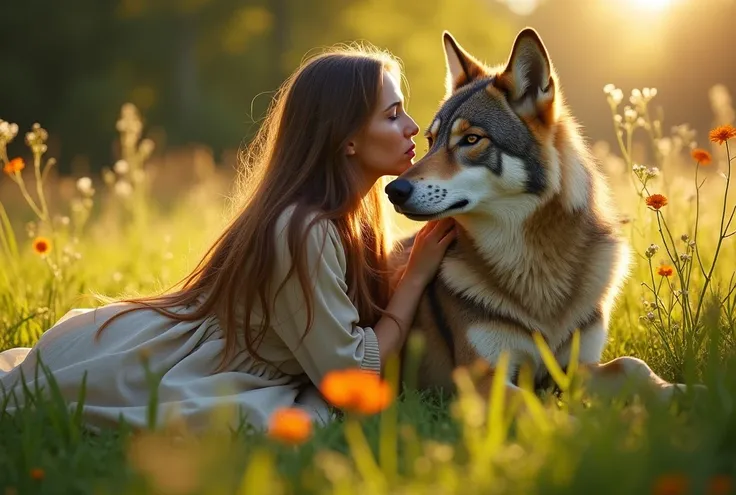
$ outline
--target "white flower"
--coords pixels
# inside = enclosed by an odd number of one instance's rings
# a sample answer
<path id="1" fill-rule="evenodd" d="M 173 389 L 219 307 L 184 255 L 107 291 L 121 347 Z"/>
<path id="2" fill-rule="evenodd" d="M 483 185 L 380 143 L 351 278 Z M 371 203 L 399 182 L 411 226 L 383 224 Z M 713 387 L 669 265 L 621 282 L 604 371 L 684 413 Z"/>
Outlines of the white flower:
<path id="1" fill-rule="evenodd" d="M 127 173 L 129 171 L 130 167 L 127 161 L 123 160 L 118 160 L 114 165 L 113 170 L 118 174 L 123 175 Z"/>
<path id="2" fill-rule="evenodd" d="M 660 247 L 655 244 L 651 244 L 647 249 L 645 253 L 645 254 L 647 258 L 651 258 L 654 254 L 656 254 Z"/>
<path id="3" fill-rule="evenodd" d="M 94 190 L 92 187 L 92 182 L 91 178 L 87 177 L 82 177 L 77 180 L 76 185 L 77 188 L 83 195 L 90 196 L 94 194 Z"/>
<path id="4" fill-rule="evenodd" d="M 655 88 L 643 88 L 642 93 L 644 98 L 648 100 L 650 100 L 656 96 L 657 94 L 657 89 Z"/>
<path id="5" fill-rule="evenodd" d="M 624 107 L 624 116 L 626 120 L 632 122 L 636 121 L 638 115 L 635 109 L 632 108 L 628 106 Z"/>
<path id="6" fill-rule="evenodd" d="M 115 194 L 121 197 L 126 197 L 130 196 L 133 190 L 131 184 L 126 181 L 118 181 L 114 187 Z"/>

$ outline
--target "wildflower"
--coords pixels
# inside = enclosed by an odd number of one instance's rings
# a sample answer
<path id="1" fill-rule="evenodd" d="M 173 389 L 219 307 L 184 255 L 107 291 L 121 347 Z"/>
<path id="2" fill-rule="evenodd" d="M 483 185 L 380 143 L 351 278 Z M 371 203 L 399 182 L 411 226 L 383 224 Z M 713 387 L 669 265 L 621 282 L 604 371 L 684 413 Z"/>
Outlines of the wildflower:
<path id="1" fill-rule="evenodd" d="M 25 167 L 25 163 L 22 158 L 15 158 L 6 163 L 3 169 L 4 172 L 9 175 L 22 171 Z"/>
<path id="2" fill-rule="evenodd" d="M 635 122 L 637 119 L 638 115 L 636 110 L 628 106 L 624 107 L 624 115 L 625 119 L 629 122 Z"/>
<path id="3" fill-rule="evenodd" d="M 693 159 L 697 161 L 701 165 L 706 165 L 710 164 L 712 160 L 712 156 L 709 152 L 705 150 L 700 148 L 695 148 L 697 149 L 692 150 L 691 155 Z"/>
<path id="4" fill-rule="evenodd" d="M 608 96 L 608 100 L 610 104 L 614 107 L 618 106 L 623 100 L 623 91 L 615 87 L 615 85 L 609 83 L 605 85 L 603 89 L 604 93 Z"/>
<path id="5" fill-rule="evenodd" d="M 103 181 L 106 185 L 111 186 L 113 186 L 117 180 L 114 172 L 108 168 L 103 168 L 102 173 Z"/>
<path id="6" fill-rule="evenodd" d="M 731 477 L 726 475 L 717 475 L 709 480 L 707 492 L 705 492 L 709 495 L 725 495 L 733 493 L 733 481 Z"/>
<path id="7" fill-rule="evenodd" d="M 35 480 L 43 480 L 45 477 L 45 472 L 43 469 L 39 468 L 32 468 L 29 473 L 31 478 Z"/>
<path id="8" fill-rule="evenodd" d="M 311 436 L 312 430 L 312 422 L 309 416 L 305 411 L 295 408 L 283 408 L 274 412 L 270 420 L 268 431 L 268 435 L 275 439 L 288 444 L 297 445 L 303 443 Z"/>
<path id="9" fill-rule="evenodd" d="M 48 254 L 51 250 L 52 246 L 50 240 L 44 237 L 40 236 L 34 239 L 32 245 L 34 251 L 38 254 L 42 256 Z"/>
<path id="10" fill-rule="evenodd" d="M 674 331 L 678 331 L 680 329 L 680 325 L 678 323 L 674 323 L 671 325 L 671 329 Z"/>
<path id="11" fill-rule="evenodd" d="M 680 255 L 680 260 L 684 262 L 687 262 L 691 260 L 692 258 L 693 257 L 689 254 L 685 253 L 681 254 Z"/>
<path id="12" fill-rule="evenodd" d="M 129 171 L 130 167 L 127 161 L 123 160 L 119 160 L 114 164 L 113 168 L 116 173 L 122 175 L 126 174 Z"/>
<path id="13" fill-rule="evenodd" d="M 393 399 L 391 387 L 376 374 L 362 370 L 352 369 L 347 369 L 329 372 L 324 378 L 321 384 L 321 390 L 326 399 L 336 407 L 350 411 L 368 415 L 377 413 L 387 408 Z"/>
<path id="14" fill-rule="evenodd" d="M 659 249 L 659 246 L 655 244 L 650 244 L 645 253 L 645 254 L 647 258 L 651 258 L 654 254 L 656 254 Z"/>
<path id="15" fill-rule="evenodd" d="M 688 480 L 683 474 L 667 474 L 659 477 L 655 482 L 652 491 L 654 495 L 680 495 L 688 492 Z"/>
<path id="16" fill-rule="evenodd" d="M 668 265 L 662 265 L 658 268 L 657 272 L 659 276 L 668 277 L 672 275 L 674 270 L 672 266 Z"/>
<path id="17" fill-rule="evenodd" d="M 46 152 L 47 148 L 45 143 L 48 138 L 48 132 L 37 123 L 34 123 L 30 132 L 26 133 L 26 144 L 31 148 L 34 155 L 40 155 Z"/>
<path id="18" fill-rule="evenodd" d="M 4 120 L 0 119 L 0 142 L 5 142 L 6 144 L 12 142 L 16 135 L 19 129 L 17 124 L 14 123 L 12 124 Z"/>
<path id="19" fill-rule="evenodd" d="M 92 186 L 92 182 L 91 178 L 87 177 L 82 177 L 77 180 L 76 185 L 77 189 L 84 195 L 90 196 L 94 194 L 94 190 Z"/>
<path id="20" fill-rule="evenodd" d="M 681 240 L 686 243 L 690 240 L 688 239 L 690 239 L 688 234 L 682 234 L 681 236 Z"/>
<path id="21" fill-rule="evenodd" d="M 642 91 L 636 88 L 631 90 L 630 102 L 633 104 L 636 104 L 641 100 L 642 96 Z"/>
<path id="22" fill-rule="evenodd" d="M 664 206 L 667 205 L 668 201 L 664 195 L 658 194 L 654 194 L 646 197 L 646 202 L 647 206 L 648 206 L 654 210 L 658 210 Z"/>
<path id="23" fill-rule="evenodd" d="M 645 88 L 647 87 L 643 88 L 642 93 L 643 97 L 648 101 L 655 97 L 657 93 L 658 92 L 656 88 Z"/>
<path id="24" fill-rule="evenodd" d="M 115 183 L 114 190 L 117 195 L 121 197 L 127 197 L 131 195 L 133 191 L 132 186 L 129 182 L 125 181 L 119 181 Z"/>
<path id="25" fill-rule="evenodd" d="M 736 136 L 736 128 L 729 124 L 720 126 L 710 131 L 709 136 L 710 141 L 714 143 L 721 144 Z"/>
<path id="26" fill-rule="evenodd" d="M 139 151 L 144 158 L 149 156 L 155 148 L 155 143 L 150 139 L 146 138 L 146 139 L 141 140 L 139 147 Z"/>
<path id="27" fill-rule="evenodd" d="M 659 171 L 658 167 L 653 167 L 649 169 L 647 169 L 647 177 L 650 178 L 654 178 L 658 176 L 659 175 Z"/>

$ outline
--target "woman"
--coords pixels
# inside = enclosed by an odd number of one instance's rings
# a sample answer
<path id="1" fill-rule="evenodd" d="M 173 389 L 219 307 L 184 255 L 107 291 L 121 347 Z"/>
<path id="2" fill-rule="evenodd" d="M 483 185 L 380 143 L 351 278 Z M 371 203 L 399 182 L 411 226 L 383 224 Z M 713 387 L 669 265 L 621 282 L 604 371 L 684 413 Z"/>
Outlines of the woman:
<path id="1" fill-rule="evenodd" d="M 157 393 L 160 420 L 177 413 L 192 429 L 204 429 L 218 405 L 236 406 L 246 421 L 257 428 L 265 427 L 272 412 L 281 407 L 300 407 L 322 422 L 328 420 L 328 406 L 317 390 L 323 376 L 331 370 L 355 367 L 378 372 L 388 356 L 400 350 L 424 287 L 434 275 L 447 248 L 456 235 L 452 221 L 430 222 L 419 232 L 404 273 L 392 288 L 387 271 L 387 242 L 383 233 L 380 177 L 398 175 L 411 166 L 417 126 L 404 109 L 399 65 L 393 57 L 375 50 L 343 49 L 321 55 L 303 64 L 281 87 L 257 136 L 243 160 L 243 208 L 176 291 L 157 296 L 123 300 L 92 310 L 73 310 L 42 336 L 33 349 L 13 349 L 0 354 L 0 383 L 23 401 L 19 378 L 46 386 L 44 371 L 37 371 L 39 358 L 51 370 L 65 399 L 74 407 L 86 370 L 85 423 L 94 429 L 117 424 L 121 416 L 134 427 L 145 427 L 151 386 L 145 366 L 160 378 Z"/>

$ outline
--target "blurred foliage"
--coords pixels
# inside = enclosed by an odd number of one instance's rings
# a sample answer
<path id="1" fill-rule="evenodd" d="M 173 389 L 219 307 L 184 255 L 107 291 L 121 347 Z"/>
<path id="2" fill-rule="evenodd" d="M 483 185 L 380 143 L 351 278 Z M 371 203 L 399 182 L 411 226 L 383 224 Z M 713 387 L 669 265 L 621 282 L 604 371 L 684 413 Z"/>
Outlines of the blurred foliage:
<path id="1" fill-rule="evenodd" d="M 499 16 L 493 2 L 420 0 L 268 0 L 73 0 L 69 2 L 32 1 L 0 3 L 0 65 L 4 71 L 0 83 L 0 116 L 27 129 L 36 121 L 51 131 L 50 151 L 58 158 L 61 172 L 89 173 L 110 165 L 119 157 L 114 131 L 109 125 L 124 102 L 133 102 L 146 116 L 146 125 L 159 148 L 197 142 L 210 146 L 216 154 L 239 146 L 254 133 L 276 87 L 307 55 L 335 43 L 364 40 L 391 51 L 404 60 L 412 98 L 410 110 L 420 125 L 426 125 L 444 91 L 444 58 L 440 41 L 442 29 L 449 29 L 465 46 L 490 62 L 503 62 L 513 29 L 510 19 Z M 18 143 L 10 152 L 24 152 Z"/>

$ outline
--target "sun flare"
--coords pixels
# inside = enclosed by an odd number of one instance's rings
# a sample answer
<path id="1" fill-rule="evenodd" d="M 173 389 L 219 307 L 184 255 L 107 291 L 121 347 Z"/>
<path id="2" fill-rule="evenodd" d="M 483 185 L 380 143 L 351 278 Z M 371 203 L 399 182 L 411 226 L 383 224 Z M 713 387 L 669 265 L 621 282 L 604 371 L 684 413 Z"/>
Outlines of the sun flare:
<path id="1" fill-rule="evenodd" d="M 628 0 L 632 5 L 638 8 L 652 11 L 656 11 L 663 10 L 667 8 L 673 4 L 676 0 Z"/>

